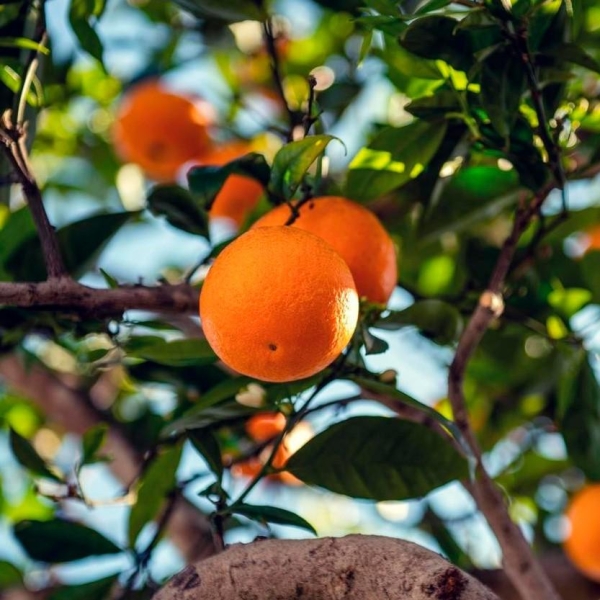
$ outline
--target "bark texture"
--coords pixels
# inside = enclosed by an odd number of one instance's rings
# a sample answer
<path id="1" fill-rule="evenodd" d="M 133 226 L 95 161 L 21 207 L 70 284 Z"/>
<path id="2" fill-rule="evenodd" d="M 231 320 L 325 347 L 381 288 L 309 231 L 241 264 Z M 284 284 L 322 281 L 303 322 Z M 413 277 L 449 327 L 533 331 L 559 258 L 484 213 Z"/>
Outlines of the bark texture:
<path id="1" fill-rule="evenodd" d="M 235 544 L 222 553 L 188 567 L 178 574 L 155 596 L 153 600 L 429 600 L 498 600 L 495 595 L 474 578 L 460 570 L 435 553 L 407 541 L 379 536 L 350 535 L 342 538 L 326 538 L 306 540 L 267 540 L 244 544 Z"/>

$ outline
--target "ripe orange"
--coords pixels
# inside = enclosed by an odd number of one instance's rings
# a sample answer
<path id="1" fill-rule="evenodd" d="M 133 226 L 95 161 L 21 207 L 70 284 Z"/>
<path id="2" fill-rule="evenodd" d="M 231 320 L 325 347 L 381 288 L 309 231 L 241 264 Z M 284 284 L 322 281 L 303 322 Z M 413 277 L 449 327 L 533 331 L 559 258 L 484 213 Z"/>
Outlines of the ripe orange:
<path id="1" fill-rule="evenodd" d="M 310 232 L 321 237 L 333 247 L 347 263 L 353 275 L 359 296 L 378 304 L 386 304 L 397 282 L 397 263 L 394 245 L 388 233 L 375 215 L 365 207 L 343 197 L 318 197 L 301 206 L 299 217 L 294 221 L 293 226 Z M 253 228 L 285 224 L 292 213 L 287 205 L 279 205 L 254 223 Z"/>
<path id="2" fill-rule="evenodd" d="M 566 511 L 566 516 L 570 523 L 570 532 L 563 544 L 565 552 L 570 560 L 577 569 L 590 579 L 600 582 L 600 484 L 589 484 L 575 494 Z"/>
<path id="3" fill-rule="evenodd" d="M 251 417 L 246 421 L 245 426 L 246 433 L 255 441 L 260 443 L 269 441 L 284 430 L 286 423 L 285 416 L 281 413 L 263 413 L 257 414 Z"/>
<path id="4" fill-rule="evenodd" d="M 208 111 L 189 99 L 166 90 L 159 82 L 153 80 L 138 84 L 125 93 L 123 100 L 118 109 L 113 129 L 113 139 L 116 152 L 125 160 L 138 164 L 150 178 L 159 181 L 175 181 L 179 168 L 185 163 L 205 153 L 211 147 L 207 129 L 209 122 Z"/>
<path id="5" fill-rule="evenodd" d="M 251 178 L 236 174 L 231 174 L 215 199 L 210 211 L 211 218 L 224 218 L 231 219 L 238 228 L 242 225 L 250 211 L 255 208 L 264 190 L 259 182 Z M 205 165 L 214 166 L 220 166 L 251 152 L 250 146 L 243 142 L 235 141 L 215 148 L 201 157 L 198 162 Z"/>
<path id="6" fill-rule="evenodd" d="M 293 227 L 261 227 L 247 232 L 230 244 L 215 260 L 202 287 L 200 298 L 200 315 L 205 335 L 212 348 L 225 364 L 240 373 L 266 381 L 281 382 L 306 378 L 324 369 L 338 356 L 351 339 L 358 320 L 358 298 L 350 270 L 341 257 L 319 237 Z"/>

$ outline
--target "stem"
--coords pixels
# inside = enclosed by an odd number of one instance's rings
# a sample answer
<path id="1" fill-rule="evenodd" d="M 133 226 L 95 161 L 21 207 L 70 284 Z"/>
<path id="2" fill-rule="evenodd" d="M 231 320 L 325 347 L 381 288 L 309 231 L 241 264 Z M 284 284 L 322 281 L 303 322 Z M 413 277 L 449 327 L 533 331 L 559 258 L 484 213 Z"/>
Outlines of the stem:
<path id="1" fill-rule="evenodd" d="M 468 486 L 480 509 L 486 518 L 502 549 L 504 566 L 508 576 L 522 597 L 527 600 L 560 600 L 546 575 L 535 559 L 529 545 L 518 526 L 509 516 L 503 494 L 486 471 L 482 459 L 482 453 L 469 421 L 463 387 L 467 365 L 492 321 L 502 313 L 504 308 L 502 294 L 506 278 L 520 238 L 532 219 L 538 212 L 553 186 L 547 186 L 528 205 L 522 204 L 517 211 L 511 233 L 505 241 L 486 290 L 481 296 L 478 304 L 459 341 L 454 358 L 449 370 L 448 385 L 449 397 L 453 410 L 456 424 L 471 448 L 476 460 L 476 479 Z"/>

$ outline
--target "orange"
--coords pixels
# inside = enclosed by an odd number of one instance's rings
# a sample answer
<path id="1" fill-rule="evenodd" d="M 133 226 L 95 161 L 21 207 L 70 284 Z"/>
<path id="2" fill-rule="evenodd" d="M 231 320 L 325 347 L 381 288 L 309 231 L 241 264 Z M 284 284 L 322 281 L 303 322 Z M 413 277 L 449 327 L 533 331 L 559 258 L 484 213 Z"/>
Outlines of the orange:
<path id="1" fill-rule="evenodd" d="M 323 239 L 297 228 L 278 226 L 253 229 L 240 236 L 221 252 L 210 269 L 202 288 L 200 298 L 200 315 L 205 336 L 215 352 L 226 365 L 240 373 L 266 381 L 276 382 L 291 381 L 308 377 L 324 369 L 338 356 L 350 340 L 357 324 L 359 303 L 352 275 L 344 260 Z"/>
<path id="2" fill-rule="evenodd" d="M 249 213 L 255 208 L 263 192 L 261 184 L 252 178 L 232 173 L 227 179 L 214 201 L 210 211 L 210 216 L 230 219 L 240 228 Z M 243 142 L 235 141 L 221 146 L 212 150 L 200 158 L 198 162 L 205 165 L 214 166 L 220 166 L 232 161 L 252 151 L 250 146 Z"/>
<path id="3" fill-rule="evenodd" d="M 246 433 L 255 441 L 261 443 L 271 440 L 283 431 L 286 425 L 286 421 L 285 416 L 281 413 L 263 413 L 251 416 L 245 424 Z"/>
<path id="4" fill-rule="evenodd" d="M 359 296 L 373 303 L 386 305 L 398 279 L 396 255 L 394 245 L 388 233 L 375 215 L 364 207 L 344 197 L 317 197 L 300 207 L 299 216 L 294 222 L 293 226 L 310 232 L 321 237 L 331 245 L 347 263 L 353 275 Z M 253 228 L 285 224 L 291 214 L 290 208 L 284 204 L 275 208 L 254 223 Z"/>
<path id="5" fill-rule="evenodd" d="M 572 563 L 579 571 L 592 580 L 600 582 L 600 484 L 589 484 L 575 494 L 566 510 L 566 516 L 570 524 L 570 532 L 563 544 L 565 552 Z"/>
<path id="6" fill-rule="evenodd" d="M 113 140 L 117 154 L 124 160 L 138 164 L 150 178 L 159 181 L 175 181 L 179 168 L 185 163 L 198 157 L 209 149 L 210 143 L 207 128 L 209 122 L 208 111 L 189 99 L 166 90 L 159 82 L 153 80 L 138 84 L 126 92 L 118 109 L 113 129 Z"/>

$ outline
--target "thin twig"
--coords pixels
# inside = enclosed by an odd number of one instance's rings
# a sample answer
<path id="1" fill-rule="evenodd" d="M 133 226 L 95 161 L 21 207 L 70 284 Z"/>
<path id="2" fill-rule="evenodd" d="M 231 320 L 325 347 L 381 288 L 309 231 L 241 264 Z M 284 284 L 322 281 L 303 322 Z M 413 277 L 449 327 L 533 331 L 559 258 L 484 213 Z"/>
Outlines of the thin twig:
<path id="1" fill-rule="evenodd" d="M 293 134 L 295 127 L 300 123 L 297 115 L 290 107 L 287 101 L 283 84 L 283 78 L 281 70 L 280 59 L 275 36 L 273 30 L 273 24 L 271 19 L 267 19 L 263 24 L 263 33 L 267 52 L 270 58 L 271 71 L 274 84 L 278 95 L 283 104 L 288 117 L 290 128 L 287 134 L 287 140 L 290 141 L 293 139 Z"/>
<path id="2" fill-rule="evenodd" d="M 504 305 L 502 295 L 506 278 L 520 238 L 554 186 L 546 187 L 527 204 L 523 201 L 517 211 L 511 233 L 505 241 L 486 290 L 481 296 L 478 304 L 460 339 L 449 371 L 448 384 L 448 394 L 452 407 L 456 424 L 471 448 L 476 461 L 476 478 L 468 487 L 498 540 L 503 553 L 503 561 L 507 574 L 523 598 L 529 600 L 560 600 L 549 580 L 535 559 L 529 545 L 517 524 L 513 522 L 508 513 L 503 494 L 490 477 L 483 465 L 482 453 L 469 420 L 463 388 L 464 376 L 469 361 L 491 323 L 503 312 Z"/>

